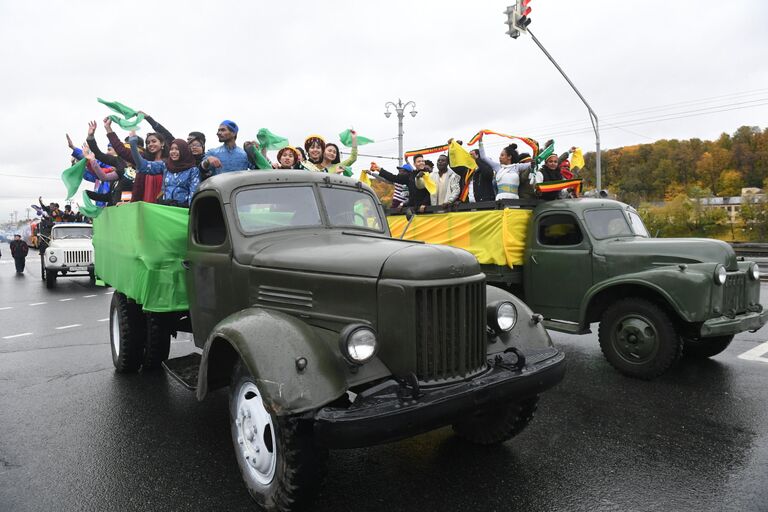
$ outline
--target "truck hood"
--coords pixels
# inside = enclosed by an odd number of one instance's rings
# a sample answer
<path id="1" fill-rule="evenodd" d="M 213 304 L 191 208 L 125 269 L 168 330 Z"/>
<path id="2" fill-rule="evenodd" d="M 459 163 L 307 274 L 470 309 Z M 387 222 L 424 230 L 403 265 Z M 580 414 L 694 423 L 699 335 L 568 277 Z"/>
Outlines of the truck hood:
<path id="1" fill-rule="evenodd" d="M 92 250 L 93 248 L 92 239 L 58 239 L 51 242 L 48 247 L 52 249 L 73 250 Z"/>
<path id="2" fill-rule="evenodd" d="M 298 233 L 256 242 L 247 249 L 245 253 L 251 255 L 250 264 L 259 267 L 342 275 L 351 275 L 377 278 L 406 279 L 437 279 L 476 274 L 480 272 L 479 264 L 471 253 L 445 246 L 435 246 L 349 232 L 328 231 L 321 233 Z"/>
<path id="3" fill-rule="evenodd" d="M 650 239 L 640 238 L 622 238 L 606 242 L 602 249 L 595 255 L 607 257 L 610 267 L 617 269 L 624 273 L 657 267 L 666 264 L 671 265 L 683 263 L 689 264 L 698 263 L 721 263 L 729 270 L 738 270 L 735 251 L 726 243 L 718 240 L 690 238 Z"/>

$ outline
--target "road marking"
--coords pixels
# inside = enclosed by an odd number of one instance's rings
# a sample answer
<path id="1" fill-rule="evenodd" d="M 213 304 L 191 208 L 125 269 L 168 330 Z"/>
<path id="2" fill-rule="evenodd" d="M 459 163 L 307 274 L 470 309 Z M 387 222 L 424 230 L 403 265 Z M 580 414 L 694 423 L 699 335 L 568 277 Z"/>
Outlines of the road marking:
<path id="1" fill-rule="evenodd" d="M 27 333 L 15 334 L 17 335 L 4 336 L 3 339 L 11 339 L 26 336 L 32 335 L 34 333 L 28 332 Z"/>
<path id="2" fill-rule="evenodd" d="M 109 321 L 109 318 L 103 318 L 105 319 L 100 319 L 96 321 L 98 322 L 105 322 Z"/>
<path id="3" fill-rule="evenodd" d="M 60 302 L 69 301 L 75 300 L 72 298 L 65 298 L 63 299 L 59 299 Z"/>
<path id="4" fill-rule="evenodd" d="M 738 358 L 746 360 L 756 361 L 768 363 L 768 346 L 768 342 L 762 344 L 757 346 L 750 350 L 738 356 Z"/>
<path id="5" fill-rule="evenodd" d="M 81 324 L 72 324 L 70 325 L 62 326 L 54 328 L 57 330 L 60 330 L 72 328 L 81 326 Z"/>
<path id="6" fill-rule="evenodd" d="M 7 310 L 12 309 L 12 307 L 1 307 L 0 310 Z"/>
<path id="7" fill-rule="evenodd" d="M 83 296 L 83 298 L 89 298 L 96 297 L 96 295 L 85 295 L 87 296 Z"/>
<path id="8" fill-rule="evenodd" d="M 34 303 L 28 305 L 30 306 L 35 306 L 47 304 L 47 302 L 37 302 L 39 303 Z"/>

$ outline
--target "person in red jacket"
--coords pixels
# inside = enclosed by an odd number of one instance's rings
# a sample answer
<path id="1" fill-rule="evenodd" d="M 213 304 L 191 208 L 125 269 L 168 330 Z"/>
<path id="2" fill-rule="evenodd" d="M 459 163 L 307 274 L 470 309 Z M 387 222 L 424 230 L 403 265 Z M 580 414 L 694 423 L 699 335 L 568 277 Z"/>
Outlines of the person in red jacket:
<path id="1" fill-rule="evenodd" d="M 29 249 L 27 243 L 21 239 L 20 235 L 16 234 L 13 241 L 10 244 L 10 248 L 13 259 L 14 258 L 17 274 L 23 274 L 25 266 L 26 257 Z"/>

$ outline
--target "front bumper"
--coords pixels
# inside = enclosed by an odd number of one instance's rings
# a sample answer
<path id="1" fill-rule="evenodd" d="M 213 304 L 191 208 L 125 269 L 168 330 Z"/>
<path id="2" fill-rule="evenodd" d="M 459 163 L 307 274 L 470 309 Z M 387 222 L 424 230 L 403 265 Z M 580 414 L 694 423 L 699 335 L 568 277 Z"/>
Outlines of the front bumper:
<path id="1" fill-rule="evenodd" d="M 94 271 L 94 265 L 93 263 L 82 265 L 63 265 L 51 264 L 49 261 L 46 266 L 46 271 L 67 271 L 67 275 L 75 275 L 78 273 L 83 273 L 83 275 L 89 274 Z M 72 270 L 76 268 L 79 270 Z"/>
<path id="2" fill-rule="evenodd" d="M 448 385 L 418 389 L 418 398 L 412 397 L 413 388 L 404 388 L 403 384 L 390 380 L 375 387 L 375 391 L 370 394 L 360 393 L 349 407 L 325 406 L 315 413 L 314 435 L 318 444 L 331 448 L 357 448 L 402 439 L 447 425 L 468 414 L 490 405 L 526 399 L 554 386 L 562 380 L 565 370 L 565 358 L 563 353 L 553 348 L 540 353 L 526 357 L 526 364 L 521 370 L 512 363 L 514 356 L 510 354 L 502 354 L 502 360 L 491 361 L 489 371 L 471 379 Z"/>
<path id="3" fill-rule="evenodd" d="M 764 309 L 759 312 L 751 312 L 738 315 L 733 318 L 723 316 L 707 320 L 702 324 L 699 337 L 704 338 L 720 336 L 731 335 L 746 331 L 753 331 L 761 328 L 768 320 L 768 309 Z"/>

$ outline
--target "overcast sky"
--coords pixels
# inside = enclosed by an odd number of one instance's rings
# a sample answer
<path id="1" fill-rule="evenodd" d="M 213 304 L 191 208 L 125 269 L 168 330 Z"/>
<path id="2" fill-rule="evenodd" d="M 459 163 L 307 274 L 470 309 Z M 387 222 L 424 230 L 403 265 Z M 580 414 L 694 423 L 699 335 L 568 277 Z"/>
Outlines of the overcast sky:
<path id="1" fill-rule="evenodd" d="M 322 133 L 331 142 L 350 125 L 377 143 L 361 147 L 361 153 L 378 156 L 359 158 L 356 170 L 375 160 L 388 169 L 397 155 L 397 118 L 383 116 L 385 101 L 414 100 L 419 114 L 405 117 L 405 150 L 439 144 L 451 137 L 467 139 L 482 128 L 545 139 L 554 137 L 558 153 L 575 144 L 593 152 L 595 144 L 585 107 L 530 37 L 508 38 L 503 11 L 511 0 L 207 2 L 85 1 L 39 3 L 0 1 L 0 43 L 3 70 L 0 91 L 4 123 L 0 124 L 0 222 L 16 209 L 22 218 L 35 198 L 64 203 L 65 189 L 57 177 L 69 164 L 65 133 L 83 143 L 89 119 L 99 119 L 97 139 L 107 147 L 101 120 L 110 111 L 96 102 L 97 96 L 148 112 L 180 138 L 193 129 L 206 132 L 209 147 L 216 146 L 215 131 L 221 119 L 232 119 L 240 125 L 239 141 L 252 139 L 263 126 L 299 145 L 309 133 Z M 747 124 L 766 128 L 768 111 L 768 1 L 671 0 L 654 2 L 635 0 L 532 0 L 532 31 L 575 83 L 600 118 L 602 149 L 669 138 L 713 138 Z M 500 139 L 487 142 L 500 147 Z"/>

